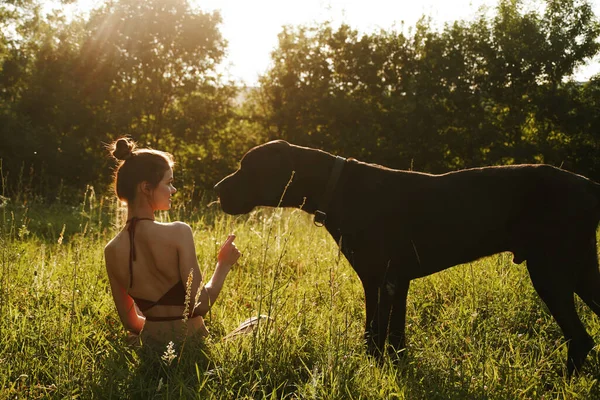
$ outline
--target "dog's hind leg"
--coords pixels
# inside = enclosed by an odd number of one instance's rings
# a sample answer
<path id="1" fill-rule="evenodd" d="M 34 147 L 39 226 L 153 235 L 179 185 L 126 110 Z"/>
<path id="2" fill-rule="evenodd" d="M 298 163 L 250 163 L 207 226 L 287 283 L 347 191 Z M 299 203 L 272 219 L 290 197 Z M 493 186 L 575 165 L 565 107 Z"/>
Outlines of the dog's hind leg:
<path id="1" fill-rule="evenodd" d="M 559 254 L 555 253 L 542 256 L 533 256 L 528 259 L 527 266 L 534 288 L 546 305 L 561 329 L 566 340 L 568 349 L 567 360 L 567 372 L 569 376 L 580 370 L 588 353 L 594 345 L 593 341 L 586 331 L 576 311 L 574 301 L 574 293 L 576 276 L 568 267 L 572 260 L 563 253 Z"/>

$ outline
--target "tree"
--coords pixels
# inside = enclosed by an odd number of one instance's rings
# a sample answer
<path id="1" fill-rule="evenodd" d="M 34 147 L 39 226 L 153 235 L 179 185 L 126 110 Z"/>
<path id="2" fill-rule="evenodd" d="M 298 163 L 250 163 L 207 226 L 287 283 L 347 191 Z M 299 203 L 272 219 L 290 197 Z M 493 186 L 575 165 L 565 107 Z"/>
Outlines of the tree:
<path id="1" fill-rule="evenodd" d="M 559 148 L 573 135 L 582 135 L 567 128 L 562 119 L 555 118 L 558 98 L 577 96 L 577 89 L 566 90 L 565 82 L 577 66 L 599 52 L 599 25 L 586 1 L 547 0 L 541 14 L 538 10 L 524 12 L 521 0 L 500 0 L 492 18 L 484 10 L 473 22 L 457 21 L 436 32 L 424 17 L 408 35 L 391 31 L 359 36 L 357 32 L 344 25 L 335 30 L 328 24 L 318 27 L 286 27 L 279 37 L 279 46 L 272 54 L 273 68 L 262 78 L 263 108 L 266 112 L 265 124 L 271 135 L 392 166 L 436 172 L 473 166 L 545 161 L 560 164 L 557 160 L 576 159 Z"/>
<path id="2" fill-rule="evenodd" d="M 87 19 L 77 18 L 68 23 L 60 13 L 37 21 L 33 33 L 20 36 L 20 44 L 12 45 L 8 40 L 2 43 L 17 55 L 8 60 L 19 68 L 4 68 L 0 77 L 0 82 L 7 82 L 1 94 L 11 100 L 0 117 L 11 121 L 2 131 L 3 138 L 0 156 L 11 171 L 19 170 L 21 164 L 37 171 L 35 179 L 46 179 L 45 187 L 64 185 L 80 189 L 87 184 L 99 185 L 101 190 L 110 181 L 111 164 L 103 145 L 119 136 L 130 135 L 142 145 L 169 150 L 175 154 L 178 164 L 178 178 L 197 188 L 211 187 L 235 161 L 222 151 L 235 146 L 223 146 L 221 142 L 231 140 L 230 130 L 238 118 L 233 100 L 238 89 L 217 74 L 216 68 L 223 55 L 226 44 L 218 29 L 220 18 L 219 13 L 206 13 L 194 8 L 185 0 L 107 1 Z M 20 15 L 16 20 L 20 26 L 31 25 Z"/>

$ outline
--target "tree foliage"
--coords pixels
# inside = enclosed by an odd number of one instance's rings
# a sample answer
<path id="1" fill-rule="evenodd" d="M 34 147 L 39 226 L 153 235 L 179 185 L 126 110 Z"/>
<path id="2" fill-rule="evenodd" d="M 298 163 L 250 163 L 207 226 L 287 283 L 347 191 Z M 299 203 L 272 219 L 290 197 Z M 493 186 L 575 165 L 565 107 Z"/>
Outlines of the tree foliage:
<path id="1" fill-rule="evenodd" d="M 483 10 L 473 22 L 458 21 L 438 30 L 433 29 L 430 20 L 423 18 L 409 33 L 388 31 L 362 35 L 345 24 L 335 29 L 330 25 L 307 27 L 286 27 L 279 36 L 279 46 L 273 53 L 273 67 L 261 82 L 265 107 L 269 111 L 268 128 L 282 137 L 301 144 L 317 147 L 401 168 L 412 168 L 433 172 L 474 166 L 523 162 L 549 162 L 600 177 L 592 159 L 597 149 L 594 137 L 598 132 L 583 126 L 580 120 L 569 116 L 587 113 L 595 101 L 587 93 L 594 92 L 595 80 L 582 85 L 569 80 L 575 68 L 598 53 L 600 28 L 589 4 L 584 1 L 547 0 L 540 11 L 525 11 L 519 0 L 500 0 L 492 17 Z M 597 110 L 584 119 L 597 121 Z"/>
<path id="2" fill-rule="evenodd" d="M 20 6 L 10 8 L 22 12 L 13 25 L 19 33 L 14 41 L 4 39 L 2 78 L 3 126 L 0 130 L 0 155 L 5 169 L 13 174 L 13 182 L 21 166 L 39 172 L 40 179 L 34 178 L 48 193 L 63 183 L 78 189 L 91 182 L 104 188 L 110 179 L 112 163 L 103 146 L 118 137 L 128 134 L 143 145 L 167 150 L 175 154 L 178 165 L 177 178 L 199 190 L 212 186 L 225 170 L 232 167 L 252 136 L 231 145 L 226 143 L 243 118 L 235 111 L 234 100 L 238 89 L 217 74 L 217 67 L 223 57 L 226 44 L 217 27 L 221 21 L 218 13 L 205 13 L 191 7 L 187 0 L 107 1 L 86 20 L 80 18 L 69 22 L 59 12 L 45 18 L 40 17 L 40 6 L 32 0 L 26 4 L 36 17 L 24 18 L 31 12 Z"/>
<path id="3" fill-rule="evenodd" d="M 67 18 L 60 10 L 44 16 L 41 0 L 23 0 L 0 3 L 0 155 L 2 171 L 1 193 L 22 190 L 24 180 L 28 189 L 53 199 L 66 187 L 79 194 L 88 183 L 103 191 L 110 181 L 112 163 L 103 146 L 117 137 L 130 134 L 139 144 L 172 151 L 177 161 L 176 178 L 196 192 L 207 189 L 234 168 L 243 151 L 267 139 L 277 138 L 399 168 L 436 172 L 486 165 L 546 161 L 600 180 L 600 164 L 597 160 L 600 130 L 600 76 L 583 83 L 572 81 L 573 70 L 600 52 L 600 26 L 587 0 L 539 0 L 533 9 L 520 0 L 500 0 L 492 13 L 483 9 L 473 21 L 455 21 L 435 30 L 432 20 L 423 17 L 413 28 L 361 34 L 348 25 L 287 26 L 279 33 L 279 44 L 272 54 L 272 66 L 253 90 L 238 87 L 217 72 L 228 45 L 219 32 L 220 16 L 192 7 L 187 0 L 108 0 L 86 17 Z M 247 100 L 241 105 L 237 100 L 241 88 Z"/>

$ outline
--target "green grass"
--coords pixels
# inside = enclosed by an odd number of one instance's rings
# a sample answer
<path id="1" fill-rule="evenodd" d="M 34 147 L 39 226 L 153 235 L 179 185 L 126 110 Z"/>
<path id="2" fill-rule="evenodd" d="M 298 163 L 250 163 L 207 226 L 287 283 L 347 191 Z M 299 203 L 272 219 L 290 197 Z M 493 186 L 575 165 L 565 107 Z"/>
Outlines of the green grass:
<path id="1" fill-rule="evenodd" d="M 214 205 L 194 210 L 179 209 L 162 216 L 163 220 L 184 218 L 194 229 L 199 262 L 205 276 L 211 276 L 219 244 L 229 232 L 235 232 L 243 257 L 231 273 L 219 299 L 206 320 L 211 333 L 207 340 L 177 346 L 171 363 L 128 347 L 109 292 L 103 261 L 103 246 L 117 232 L 122 216 L 113 202 L 97 200 L 89 190 L 79 207 L 26 205 L 5 201 L 0 210 L 0 398 L 92 398 L 347 399 L 600 399 L 600 364 L 598 354 L 592 351 L 582 375 L 569 381 L 563 378 L 566 349 L 559 329 L 535 293 L 523 265 L 512 265 L 510 254 L 502 254 L 457 267 L 413 282 L 409 293 L 407 319 L 407 357 L 397 366 L 386 360 L 381 366 L 366 355 L 362 337 L 364 321 L 363 293 L 358 278 L 325 230 L 315 227 L 307 215 L 299 211 L 262 209 L 240 218 L 225 216 Z M 253 333 L 227 342 L 221 339 L 247 317 L 268 313 L 274 321 L 264 323 Z M 593 337 L 600 342 L 600 321 L 578 302 L 580 314 Z"/>

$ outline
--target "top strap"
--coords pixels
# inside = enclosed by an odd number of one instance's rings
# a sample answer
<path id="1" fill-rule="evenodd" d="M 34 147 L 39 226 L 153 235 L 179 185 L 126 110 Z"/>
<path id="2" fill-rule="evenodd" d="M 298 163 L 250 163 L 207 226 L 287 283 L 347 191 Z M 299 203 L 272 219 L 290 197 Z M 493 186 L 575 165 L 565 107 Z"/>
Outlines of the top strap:
<path id="1" fill-rule="evenodd" d="M 149 220 L 154 221 L 154 218 L 143 218 L 133 217 L 125 222 L 130 224 L 127 229 L 129 233 L 130 245 L 130 255 L 129 264 L 130 280 L 129 289 L 131 289 L 133 282 L 133 263 L 136 259 L 136 254 L 134 242 L 135 230 L 137 222 L 144 220 Z"/>

